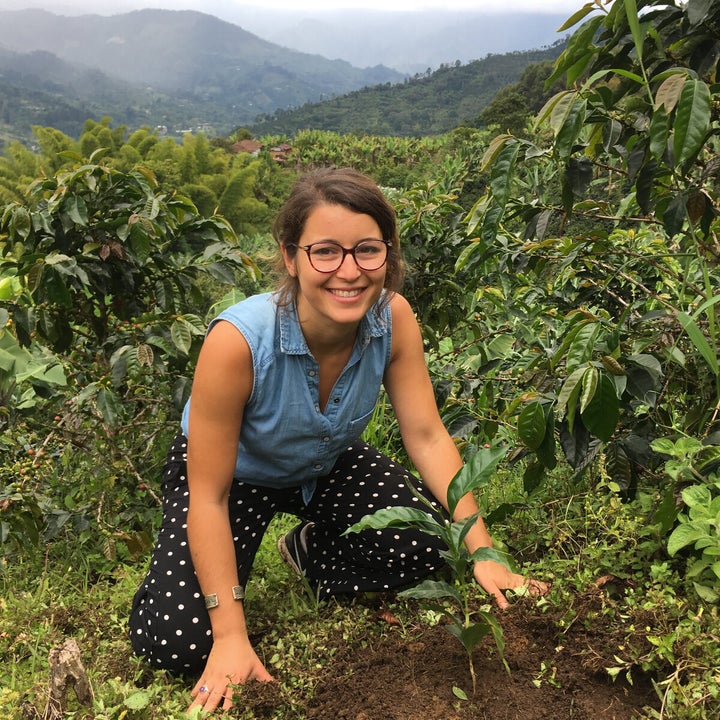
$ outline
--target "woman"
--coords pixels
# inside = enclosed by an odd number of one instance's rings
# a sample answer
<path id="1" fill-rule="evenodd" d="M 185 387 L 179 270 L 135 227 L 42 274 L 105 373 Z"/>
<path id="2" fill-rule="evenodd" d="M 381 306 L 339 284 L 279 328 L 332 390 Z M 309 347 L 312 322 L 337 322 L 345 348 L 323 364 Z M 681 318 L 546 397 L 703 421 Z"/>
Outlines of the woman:
<path id="1" fill-rule="evenodd" d="M 163 476 L 164 516 L 150 570 L 132 605 L 131 634 L 134 649 L 157 667 L 201 676 L 192 691 L 192 704 L 208 711 L 232 706 L 233 684 L 272 679 L 248 640 L 243 604 L 243 589 L 265 529 L 276 512 L 294 513 L 302 522 L 278 542 L 282 557 L 324 595 L 386 590 L 416 582 L 444 565 L 436 540 L 416 531 L 389 529 L 342 536 L 344 531 L 363 516 L 383 507 L 418 503 L 407 484 L 409 478 L 432 502 L 446 504 L 448 483 L 463 464 L 454 443 L 441 422 L 425 362 L 420 330 L 408 302 L 398 293 L 403 275 L 394 210 L 374 182 L 354 170 L 321 170 L 299 179 L 273 226 L 287 276 L 278 291 L 250 298 L 226 310 L 211 324 L 198 360 L 191 398 L 183 413 L 182 432 L 174 441 Z M 395 411 L 405 447 L 423 483 L 359 439 L 372 413 L 382 384 Z M 493 562 L 477 562 L 474 577 L 502 609 L 508 605 L 502 590 L 523 585 L 524 578 Z M 493 544 L 481 518 L 465 539 L 469 552 Z M 457 519 L 478 512 L 470 494 L 457 505 Z M 545 584 L 530 580 L 534 592 L 545 592 Z"/>

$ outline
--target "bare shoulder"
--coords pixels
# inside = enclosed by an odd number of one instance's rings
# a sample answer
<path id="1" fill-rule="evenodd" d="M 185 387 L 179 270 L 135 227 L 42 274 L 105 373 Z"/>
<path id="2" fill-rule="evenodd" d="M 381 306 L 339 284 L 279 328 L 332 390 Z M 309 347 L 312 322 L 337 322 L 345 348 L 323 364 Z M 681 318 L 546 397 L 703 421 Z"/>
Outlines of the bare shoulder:
<path id="1" fill-rule="evenodd" d="M 248 343 L 240 331 L 228 321 L 219 321 L 211 329 L 205 339 L 198 359 L 194 385 L 207 385 L 230 388 L 247 394 L 252 384 L 252 354 Z"/>
<path id="2" fill-rule="evenodd" d="M 418 327 L 417 320 L 410 304 L 405 297 L 396 292 L 391 299 L 390 304 L 394 335 L 398 332 L 415 331 Z"/>

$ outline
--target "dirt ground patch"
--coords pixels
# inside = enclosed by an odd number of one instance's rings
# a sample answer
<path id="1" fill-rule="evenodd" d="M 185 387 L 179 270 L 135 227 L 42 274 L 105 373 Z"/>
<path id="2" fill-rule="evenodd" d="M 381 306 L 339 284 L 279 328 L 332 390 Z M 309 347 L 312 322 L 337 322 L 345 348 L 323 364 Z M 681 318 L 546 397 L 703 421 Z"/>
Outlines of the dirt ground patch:
<path id="1" fill-rule="evenodd" d="M 634 672 L 632 686 L 621 676 L 614 683 L 604 668 L 613 665 L 618 640 L 610 623 L 604 629 L 593 612 L 596 597 L 579 598 L 578 608 L 595 616 L 592 624 L 579 621 L 561 633 L 555 620 L 532 605 L 520 603 L 498 617 L 504 630 L 506 669 L 489 637 L 473 652 L 479 687 L 474 697 L 465 651 L 444 627 L 415 627 L 408 631 L 390 627 L 385 635 L 363 650 L 338 644 L 334 658 L 304 709 L 309 720 L 607 720 L 634 720 L 646 706 L 658 708 L 660 703 L 649 679 Z M 244 687 L 245 701 L 254 708 L 256 718 L 277 717 L 278 686 Z M 465 691 L 469 699 L 461 700 L 452 692 L 455 685 Z"/>
<path id="2" fill-rule="evenodd" d="M 308 709 L 308 718 L 315 720 L 408 720 L 558 720 L 568 718 L 575 720 L 632 720 L 645 705 L 657 705 L 657 698 L 648 683 L 635 681 L 632 687 L 623 681 L 612 682 L 607 674 L 584 666 L 572 649 L 566 646 L 556 651 L 557 638 L 547 633 L 547 625 L 527 623 L 528 618 L 508 614 L 502 619 L 505 630 L 505 657 L 511 670 L 509 674 L 489 643 L 477 649 L 474 656 L 478 681 L 477 694 L 471 697 L 471 680 L 464 650 L 445 628 L 437 627 L 418 632 L 413 641 L 391 634 L 361 658 L 351 650 L 334 663 L 327 678 L 321 682 Z M 470 700 L 459 700 L 453 693 L 453 684 L 465 689 Z"/>

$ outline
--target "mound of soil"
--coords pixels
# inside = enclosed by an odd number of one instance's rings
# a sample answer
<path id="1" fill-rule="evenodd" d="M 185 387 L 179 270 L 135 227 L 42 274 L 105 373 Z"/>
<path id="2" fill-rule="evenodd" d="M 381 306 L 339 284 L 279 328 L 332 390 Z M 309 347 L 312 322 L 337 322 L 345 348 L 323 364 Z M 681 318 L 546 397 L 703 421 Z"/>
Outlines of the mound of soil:
<path id="1" fill-rule="evenodd" d="M 657 697 L 648 682 L 635 680 L 632 686 L 624 681 L 613 682 L 605 671 L 599 672 L 584 666 L 567 645 L 558 650 L 556 634 L 544 623 L 535 624 L 526 616 L 509 613 L 500 619 L 504 627 L 505 657 L 510 669 L 508 673 L 490 640 L 475 650 L 474 660 L 477 677 L 477 693 L 473 696 L 466 652 L 444 627 L 436 627 L 417 632 L 411 641 L 394 632 L 361 656 L 349 649 L 334 662 L 327 677 L 319 685 L 308 709 L 308 718 L 315 720 L 408 720 L 556 720 L 568 718 L 575 720 L 631 720 L 646 705 L 657 706 Z M 453 685 L 464 690 L 469 699 L 461 700 L 453 693 Z"/>
<path id="2" fill-rule="evenodd" d="M 346 646 L 340 638 L 332 661 L 303 710 L 309 720 L 552 720 L 632 720 L 643 717 L 642 709 L 661 705 L 649 679 L 634 670 L 632 685 L 621 675 L 613 682 L 605 668 L 617 664 L 614 658 L 620 639 L 609 620 L 606 625 L 597 610 L 601 590 L 578 599 L 576 622 L 560 633 L 556 619 L 542 613 L 533 603 L 519 603 L 497 617 L 504 631 L 506 669 L 489 635 L 475 650 L 473 656 L 477 679 L 477 693 L 473 695 L 467 656 L 459 642 L 442 626 L 406 629 L 389 626 L 387 633 L 365 650 Z M 256 717 L 277 717 L 278 705 L 282 706 L 280 686 L 255 684 L 243 687 L 244 699 L 253 708 Z M 460 688 L 469 699 L 459 699 L 452 687 Z M 638 635 L 638 643 L 647 641 Z"/>

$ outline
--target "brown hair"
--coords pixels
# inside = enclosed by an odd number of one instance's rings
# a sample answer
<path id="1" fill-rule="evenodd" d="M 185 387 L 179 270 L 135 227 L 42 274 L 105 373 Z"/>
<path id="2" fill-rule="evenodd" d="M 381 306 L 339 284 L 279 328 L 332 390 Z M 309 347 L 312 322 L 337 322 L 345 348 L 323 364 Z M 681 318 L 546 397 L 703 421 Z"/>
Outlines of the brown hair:
<path id="1" fill-rule="evenodd" d="M 354 212 L 369 215 L 377 224 L 385 241 L 389 242 L 386 276 L 384 286 L 391 294 L 401 289 L 404 277 L 404 264 L 401 257 L 395 210 L 375 182 L 367 176 L 351 168 L 324 168 L 301 176 L 294 185 L 287 200 L 276 217 L 272 228 L 273 236 L 280 247 L 286 249 L 287 254 L 294 258 L 297 252 L 296 244 L 300 241 L 308 216 L 318 205 L 325 204 L 342 206 Z M 279 304 L 286 305 L 296 300 L 299 286 L 297 278 L 289 276 L 280 257 L 277 267 L 281 278 L 276 292 Z"/>

